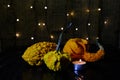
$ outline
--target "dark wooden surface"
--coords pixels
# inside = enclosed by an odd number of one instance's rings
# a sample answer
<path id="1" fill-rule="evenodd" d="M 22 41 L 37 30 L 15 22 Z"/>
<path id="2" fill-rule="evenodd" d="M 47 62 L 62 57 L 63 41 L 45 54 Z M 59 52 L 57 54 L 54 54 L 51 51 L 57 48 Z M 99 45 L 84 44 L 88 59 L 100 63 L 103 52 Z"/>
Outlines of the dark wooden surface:
<path id="1" fill-rule="evenodd" d="M 78 72 L 77 76 L 75 73 L 75 72 L 71 67 L 66 69 L 65 71 L 57 72 L 53 72 L 48 70 L 45 66 L 39 67 L 32 67 L 27 64 L 21 57 L 22 53 L 23 55 L 24 50 L 7 51 L 5 52 L 7 53 L 0 53 L 3 55 L 0 55 L 0 80 L 81 80 L 79 79 L 86 80 L 118 80 L 120 79 L 119 77 L 120 65 L 119 67 L 120 61 L 119 63 L 120 57 L 119 59 L 120 55 L 119 49 L 107 48 L 105 48 L 106 52 L 106 54 L 104 58 L 99 61 L 92 63 L 87 63 L 87 64 L 83 70 Z"/>

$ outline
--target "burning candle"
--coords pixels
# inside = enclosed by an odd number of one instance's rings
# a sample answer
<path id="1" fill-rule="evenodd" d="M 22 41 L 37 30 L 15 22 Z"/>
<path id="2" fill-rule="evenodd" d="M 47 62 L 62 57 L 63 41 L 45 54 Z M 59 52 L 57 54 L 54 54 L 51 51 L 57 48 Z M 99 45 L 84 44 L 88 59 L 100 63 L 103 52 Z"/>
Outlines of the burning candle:
<path id="1" fill-rule="evenodd" d="M 83 69 L 83 68 L 86 63 L 86 62 L 81 59 L 77 61 L 74 61 L 72 62 L 74 66 L 74 70 L 79 70 Z"/>

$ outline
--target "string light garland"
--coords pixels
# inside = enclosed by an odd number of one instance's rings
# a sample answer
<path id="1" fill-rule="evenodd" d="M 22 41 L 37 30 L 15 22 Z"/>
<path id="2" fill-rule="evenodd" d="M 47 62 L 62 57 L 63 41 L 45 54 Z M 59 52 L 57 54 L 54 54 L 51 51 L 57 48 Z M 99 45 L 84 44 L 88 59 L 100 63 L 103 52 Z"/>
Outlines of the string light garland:
<path id="1" fill-rule="evenodd" d="M 89 0 L 88 3 L 88 5 L 84 6 L 80 6 L 84 8 L 84 10 L 80 9 L 82 10 L 79 9 L 78 11 L 75 6 L 76 5 L 70 4 L 66 4 L 67 7 L 65 8 L 67 8 L 65 13 L 66 17 L 68 20 L 67 19 L 66 23 L 72 21 L 70 22 L 74 21 L 73 24 L 74 23 L 73 27 L 74 26 L 83 26 L 82 24 L 82 20 L 80 20 L 85 18 L 87 24 L 88 25 L 84 27 L 89 28 L 87 27 L 95 29 L 93 28 L 96 27 L 94 22 L 93 24 L 92 18 L 93 19 L 95 18 L 90 16 L 92 15 L 101 14 L 102 8 L 98 6 L 95 7 L 97 8 L 92 8 L 91 6 L 91 2 L 93 1 Z M 47 8 L 51 5 L 47 4 L 50 2 L 46 0 L 43 2 L 45 3 L 41 5 L 42 7 L 43 8 L 38 7 L 39 2 L 38 0 L 34 0 L 32 1 L 27 5 L 22 5 L 24 6 L 21 8 L 25 8 L 24 11 L 25 9 L 27 13 L 28 11 L 29 16 L 31 14 L 30 11 L 33 11 L 35 20 L 34 22 L 36 22 L 36 25 L 34 26 L 35 28 L 33 29 L 37 30 L 40 26 L 40 28 L 44 26 L 44 30 L 47 30 L 48 35 L 49 34 L 48 36 L 51 36 L 50 33 L 49 27 L 50 23 L 48 23 L 48 20 L 49 16 L 48 16 L 50 12 L 49 11 L 51 10 L 48 10 L 52 8 L 50 7 L 51 8 Z M 15 13 L 15 8 L 17 4 L 15 5 L 14 5 L 12 0 L 11 0 L 10 4 L 7 4 L 7 7 L 13 9 L 15 14 L 14 16 L 17 17 L 16 20 L 16 22 L 20 22 L 21 20 L 20 16 L 24 17 L 23 18 L 23 21 L 27 20 L 25 16 L 22 15 L 24 14 L 19 15 L 18 16 L 16 11 Z M 81 30 L 82 27 L 77 27 L 74 29 L 70 31 L 72 31 L 75 33 L 76 33 Z M 35 36 L 31 37 L 30 39 L 36 36 L 37 38 L 38 35 L 33 32 L 34 33 L 30 35 L 36 34 L 35 35 Z M 105 25 L 108 24 L 108 21 L 105 20 L 104 23 Z M 88 13 L 87 16 L 88 17 L 85 17 L 86 13 Z M 65 29 L 63 28 L 65 27 L 61 27 L 61 30 Z M 39 11 L 37 11 L 38 9 L 36 8 L 39 8 Z M 25 22 L 21 23 L 21 26 L 23 23 Z M 17 30 L 17 26 L 16 24 L 16 28 Z M 90 37 L 88 36 L 90 35 L 86 36 L 86 37 Z M 81 18 L 82 19 L 79 19 L 77 18 Z M 76 22 L 74 20 L 76 19 Z M 78 19 L 78 21 L 77 23 L 77 19 Z M 79 23 L 80 21 L 80 24 L 77 24 Z M 42 14 L 39 13 L 41 12 Z M 38 16 L 41 15 L 43 16 Z M 39 22 L 42 21 L 44 22 Z M 75 2 L 74 0 L 73 2 Z M 80 2 L 82 2 L 81 0 Z M 56 22 L 55 24 L 57 24 Z M 22 36 L 24 36 L 23 34 Z M 28 8 L 30 9 L 27 9 Z M 30 10 L 31 9 L 33 10 Z M 80 11 L 82 12 L 79 12 Z"/>

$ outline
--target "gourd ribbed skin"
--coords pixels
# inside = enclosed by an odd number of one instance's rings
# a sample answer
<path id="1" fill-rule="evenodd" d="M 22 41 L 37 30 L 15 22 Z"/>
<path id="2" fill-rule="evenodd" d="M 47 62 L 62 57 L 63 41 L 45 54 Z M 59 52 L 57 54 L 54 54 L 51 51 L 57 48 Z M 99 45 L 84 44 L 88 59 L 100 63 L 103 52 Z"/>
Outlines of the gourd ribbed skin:
<path id="1" fill-rule="evenodd" d="M 88 62 L 94 62 L 99 60 L 104 57 L 105 53 L 104 48 L 100 45 L 98 45 L 99 49 L 97 52 L 93 52 L 92 54 L 92 52 L 88 52 L 86 51 L 83 56 L 83 59 Z"/>
<path id="2" fill-rule="evenodd" d="M 83 56 L 83 59 L 88 62 L 94 62 L 100 60 L 102 57 L 103 59 L 104 54 L 105 56 L 105 51 L 104 50 L 100 48 L 96 53 L 85 52 Z"/>
<path id="3" fill-rule="evenodd" d="M 44 60 L 44 61 L 46 65 L 50 70 L 55 71 L 60 71 L 61 70 L 61 66 L 62 62 L 61 60 L 63 57 L 64 59 L 65 57 L 64 62 L 66 58 L 68 61 L 71 61 L 71 57 L 66 53 L 62 53 L 59 51 L 54 50 L 56 51 L 51 51 L 46 54 L 45 53 Z M 66 62 L 66 64 L 67 64 L 67 63 Z"/>
<path id="4" fill-rule="evenodd" d="M 99 50 L 96 52 L 95 53 L 89 52 L 86 50 L 86 46 L 88 43 L 88 41 L 84 39 L 78 38 L 71 38 L 73 39 L 69 39 L 66 43 L 63 48 L 63 52 L 66 52 L 71 56 L 72 60 L 77 60 L 82 59 L 86 61 L 87 62 L 94 62 L 100 60 L 105 54 L 103 47 L 99 44 L 98 47 L 99 45 Z"/>
<path id="5" fill-rule="evenodd" d="M 36 43 L 27 48 L 22 56 L 22 57 L 29 65 L 34 66 L 34 65 L 37 66 L 41 65 L 43 61 L 43 57 L 47 52 L 52 51 L 56 49 L 57 44 L 52 42 L 39 42 L 37 43 Z"/>
<path id="6" fill-rule="evenodd" d="M 64 46 L 63 51 L 64 52 L 66 52 L 71 56 L 72 60 L 77 59 L 83 58 L 82 57 L 86 49 L 85 46 L 86 43 L 87 45 L 87 41 L 83 39 L 79 38 L 71 38 L 73 39 L 69 39 Z"/>

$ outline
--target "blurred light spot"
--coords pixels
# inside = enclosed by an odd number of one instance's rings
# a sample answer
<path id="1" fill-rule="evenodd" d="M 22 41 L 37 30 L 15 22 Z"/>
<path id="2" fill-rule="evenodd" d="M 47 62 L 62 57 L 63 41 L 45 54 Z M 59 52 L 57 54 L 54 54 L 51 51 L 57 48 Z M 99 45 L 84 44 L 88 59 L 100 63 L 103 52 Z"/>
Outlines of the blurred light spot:
<path id="1" fill-rule="evenodd" d="M 12 6 L 8 4 L 7 7 L 11 7 Z"/>
<path id="2" fill-rule="evenodd" d="M 65 28 L 61 27 L 61 31 L 62 30 Z"/>
<path id="3" fill-rule="evenodd" d="M 88 38 L 87 36 L 86 40 L 90 39 Z"/>
<path id="4" fill-rule="evenodd" d="M 104 24 L 107 24 L 108 22 L 109 21 L 104 21 Z"/>
<path id="5" fill-rule="evenodd" d="M 21 36 L 20 35 L 19 33 L 16 33 L 16 36 L 17 38 Z"/>
<path id="6" fill-rule="evenodd" d="M 86 12 L 89 13 L 91 11 L 88 9 L 86 9 Z"/>
<path id="7" fill-rule="evenodd" d="M 31 40 L 34 40 L 34 37 L 31 37 Z"/>
<path id="8" fill-rule="evenodd" d="M 42 23 L 43 26 L 45 26 L 45 23 Z"/>
<path id="9" fill-rule="evenodd" d="M 74 12 L 73 11 L 69 14 L 72 16 L 74 16 Z"/>
<path id="10" fill-rule="evenodd" d="M 30 6 L 31 10 L 33 7 L 34 6 Z"/>
<path id="11" fill-rule="evenodd" d="M 67 13 L 67 16 L 69 16 L 69 13 Z"/>
<path id="12" fill-rule="evenodd" d="M 88 27 L 89 26 L 92 24 L 88 23 Z"/>
<path id="13" fill-rule="evenodd" d="M 54 36 L 52 35 L 49 36 L 51 37 L 49 38 L 54 39 Z"/>
<path id="14" fill-rule="evenodd" d="M 45 6 L 44 9 L 47 9 L 49 7 Z"/>
<path id="15" fill-rule="evenodd" d="M 21 20 L 17 19 L 15 20 L 18 22 Z"/>
<path id="16" fill-rule="evenodd" d="M 38 23 L 38 26 L 42 25 L 40 24 L 42 23 Z"/>
<path id="17" fill-rule="evenodd" d="M 78 29 L 79 28 L 75 28 L 76 32 Z"/>
<path id="18" fill-rule="evenodd" d="M 98 11 L 101 11 L 101 8 L 98 8 Z"/>
<path id="19" fill-rule="evenodd" d="M 99 39 L 99 37 L 96 37 L 96 39 Z"/>

